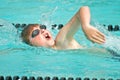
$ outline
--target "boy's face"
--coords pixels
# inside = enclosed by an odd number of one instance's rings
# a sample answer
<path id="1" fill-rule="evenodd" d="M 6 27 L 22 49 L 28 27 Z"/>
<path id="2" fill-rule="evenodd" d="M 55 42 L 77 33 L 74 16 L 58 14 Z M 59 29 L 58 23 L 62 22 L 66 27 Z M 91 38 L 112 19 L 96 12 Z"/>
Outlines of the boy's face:
<path id="1" fill-rule="evenodd" d="M 55 43 L 53 38 L 51 34 L 48 30 L 44 29 L 40 29 L 39 26 L 38 27 L 34 27 L 32 31 L 31 30 L 30 39 L 30 43 L 34 46 L 39 46 L 48 47 L 52 47 Z"/>

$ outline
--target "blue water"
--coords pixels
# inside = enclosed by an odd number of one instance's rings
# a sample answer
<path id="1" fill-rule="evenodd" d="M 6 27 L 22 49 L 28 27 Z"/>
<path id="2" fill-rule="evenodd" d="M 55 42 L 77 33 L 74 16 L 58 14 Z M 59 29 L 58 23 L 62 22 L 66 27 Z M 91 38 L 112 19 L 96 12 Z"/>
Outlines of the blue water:
<path id="1" fill-rule="evenodd" d="M 76 77 L 81 76 L 79 77 L 102 78 L 120 78 L 120 57 L 112 55 L 111 53 L 107 52 L 101 52 L 100 50 L 96 50 L 95 47 L 111 49 L 120 54 L 119 37 L 120 36 L 119 31 L 115 32 L 110 32 L 106 31 L 104 27 L 99 24 L 106 24 L 106 25 L 110 24 L 114 25 L 118 24 L 119 26 L 120 12 L 120 8 L 119 4 L 120 2 L 119 0 L 113 1 L 115 0 L 102 0 L 98 1 L 80 0 L 65 0 L 67 1 L 61 0 L 38 0 L 34 1 L 24 0 L 1 0 L 0 5 L 0 24 L 3 24 L 4 26 L 0 28 L 0 75 L 13 75 L 11 76 L 17 75 L 21 76 L 25 75 L 30 76 L 61 76 L 70 77 L 68 76 Z M 22 42 L 20 38 L 20 31 L 15 28 L 11 23 L 34 23 L 55 24 L 60 24 L 60 23 L 64 24 L 68 22 L 69 20 L 78 10 L 82 5 L 87 5 L 90 7 L 91 11 L 92 23 L 100 30 L 106 34 L 107 40 L 105 44 L 104 45 L 100 45 L 94 44 L 87 40 L 81 30 L 76 34 L 75 38 L 77 38 L 78 42 L 82 44 L 83 45 L 88 47 L 87 49 L 58 51 L 50 49 L 40 47 L 38 48 L 29 46 L 23 43 Z M 49 25 L 48 28 L 55 36 L 58 31 L 57 29 L 55 30 L 51 30 Z"/>

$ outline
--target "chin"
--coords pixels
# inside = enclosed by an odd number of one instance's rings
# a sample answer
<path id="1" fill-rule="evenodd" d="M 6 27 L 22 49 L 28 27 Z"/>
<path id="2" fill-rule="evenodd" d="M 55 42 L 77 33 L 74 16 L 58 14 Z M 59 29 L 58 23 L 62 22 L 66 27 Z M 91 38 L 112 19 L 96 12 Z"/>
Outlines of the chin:
<path id="1" fill-rule="evenodd" d="M 53 47 L 55 45 L 55 41 L 54 40 L 50 41 L 49 46 L 49 47 Z"/>

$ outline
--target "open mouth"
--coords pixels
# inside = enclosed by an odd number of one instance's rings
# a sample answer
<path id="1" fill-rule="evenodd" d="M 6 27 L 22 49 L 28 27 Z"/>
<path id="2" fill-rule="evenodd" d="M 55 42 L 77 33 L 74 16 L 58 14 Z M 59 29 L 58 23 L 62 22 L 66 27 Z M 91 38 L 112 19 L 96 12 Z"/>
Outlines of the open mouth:
<path id="1" fill-rule="evenodd" d="M 47 33 L 46 32 L 45 37 L 48 41 L 50 38 L 49 34 Z"/>

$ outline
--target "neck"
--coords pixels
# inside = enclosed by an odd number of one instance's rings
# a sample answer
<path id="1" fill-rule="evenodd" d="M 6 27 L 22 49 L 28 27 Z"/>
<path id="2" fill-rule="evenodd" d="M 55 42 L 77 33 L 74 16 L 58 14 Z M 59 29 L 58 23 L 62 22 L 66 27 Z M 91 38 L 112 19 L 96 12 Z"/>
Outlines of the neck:
<path id="1" fill-rule="evenodd" d="M 57 49 L 56 45 L 53 45 L 51 48 L 56 50 Z"/>
<path id="2" fill-rule="evenodd" d="M 54 44 L 55 45 L 51 46 L 51 48 L 56 50 L 57 49 L 55 40 L 54 43 Z"/>

